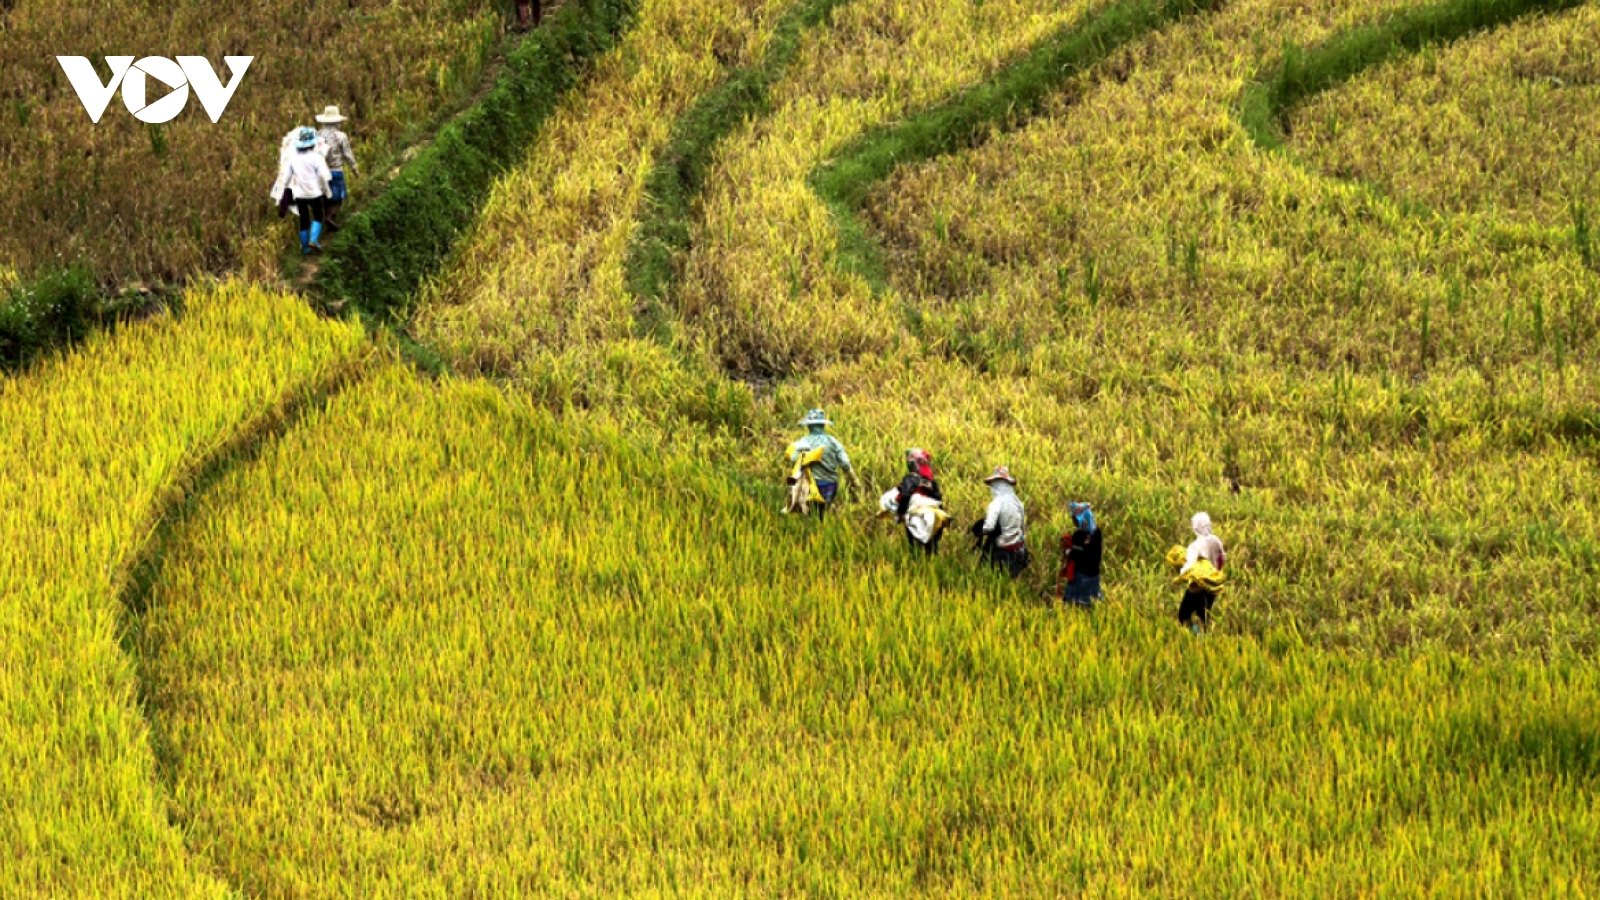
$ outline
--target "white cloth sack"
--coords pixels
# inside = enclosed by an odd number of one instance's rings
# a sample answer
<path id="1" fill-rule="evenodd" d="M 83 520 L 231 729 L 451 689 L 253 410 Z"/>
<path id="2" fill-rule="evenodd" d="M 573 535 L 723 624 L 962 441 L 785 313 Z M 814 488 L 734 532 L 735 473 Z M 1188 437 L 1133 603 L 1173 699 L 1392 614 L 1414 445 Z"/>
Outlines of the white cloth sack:
<path id="1" fill-rule="evenodd" d="M 936 510 L 942 510 L 942 502 L 921 494 L 914 494 L 909 502 L 905 524 L 907 529 L 916 540 L 924 544 L 930 543 L 938 530 L 939 516 Z M 899 490 L 897 486 L 884 493 L 880 498 L 880 508 L 891 517 L 896 513 L 899 499 Z"/>

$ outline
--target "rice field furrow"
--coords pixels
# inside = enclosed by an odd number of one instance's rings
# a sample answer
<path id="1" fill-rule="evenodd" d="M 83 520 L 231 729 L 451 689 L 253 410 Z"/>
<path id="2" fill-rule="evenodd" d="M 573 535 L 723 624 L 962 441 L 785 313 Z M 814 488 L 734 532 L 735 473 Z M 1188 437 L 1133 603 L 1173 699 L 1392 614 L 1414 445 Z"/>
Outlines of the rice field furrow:
<path id="1" fill-rule="evenodd" d="M 268 420 L 288 397 L 339 372 L 370 350 L 359 328 L 319 321 L 302 300 L 236 286 L 192 292 L 183 319 L 151 322 L 91 338 L 82 350 L 0 384 L 0 462 L 7 499 L 0 514 L 0 736 L 0 845 L 7 847 L 7 865 L 0 867 L 0 892 L 9 897 L 106 897 L 225 896 L 226 888 L 191 858 L 169 816 L 138 699 L 137 663 L 119 645 L 124 623 L 118 592 L 157 520 L 199 466 Z"/>
<path id="2" fill-rule="evenodd" d="M 874 184 L 886 178 L 898 167 L 953 153 L 995 136 L 998 131 L 1019 128 L 1038 113 L 1049 96 L 1089 68 L 1105 60 L 1125 44 L 1186 15 L 1199 15 L 1222 5 L 1222 0 L 1168 0 L 1112 4 L 1068 25 L 990 78 L 941 104 L 864 135 L 813 171 L 810 182 L 828 203 L 839 224 L 838 259 L 844 269 L 864 277 L 877 291 L 887 287 L 886 262 L 857 215 Z"/>
<path id="3" fill-rule="evenodd" d="M 692 224 L 692 208 L 704 186 L 704 177 L 716 145 L 745 120 L 770 113 L 768 95 L 773 82 L 781 76 L 794 59 L 803 32 L 827 20 L 838 6 L 851 0 L 801 0 L 793 5 L 775 25 L 773 36 L 759 62 L 729 74 L 718 86 L 703 96 L 674 123 L 671 137 L 660 153 L 645 185 L 644 211 L 631 242 L 626 264 L 628 289 L 645 305 L 644 316 L 660 321 L 665 312 L 660 306 L 678 275 L 679 255 L 688 249 Z"/>

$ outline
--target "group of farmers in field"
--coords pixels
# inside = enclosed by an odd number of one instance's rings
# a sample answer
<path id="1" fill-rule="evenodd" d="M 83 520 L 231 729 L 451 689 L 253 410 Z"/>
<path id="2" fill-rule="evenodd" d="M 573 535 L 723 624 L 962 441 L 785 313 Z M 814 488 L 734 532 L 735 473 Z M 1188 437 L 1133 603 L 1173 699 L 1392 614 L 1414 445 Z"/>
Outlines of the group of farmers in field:
<path id="1" fill-rule="evenodd" d="M 820 519 L 837 496 L 841 476 L 848 477 L 857 493 L 864 491 L 843 444 L 826 430 L 832 423 L 821 409 L 812 409 L 798 424 L 808 431 L 788 447 L 789 491 L 784 511 L 805 514 L 814 508 Z M 931 453 L 919 447 L 905 452 L 906 473 L 899 484 L 879 497 L 879 514 L 902 525 L 913 554 L 934 555 L 951 516 L 933 470 Z M 1179 621 L 1196 635 L 1205 634 L 1215 600 L 1224 588 L 1225 546 L 1214 533 L 1208 513 L 1196 512 L 1189 522 L 1195 538 L 1185 547 L 1173 546 L 1166 559 L 1177 572 L 1175 582 L 1185 588 L 1178 612 Z M 1031 564 L 1026 537 L 1026 508 L 1017 494 L 1017 480 L 1003 464 L 983 480 L 992 494 L 984 517 L 974 522 L 969 530 L 982 560 L 1016 578 Z M 1074 501 L 1068 507 L 1075 529 L 1061 538 L 1062 558 L 1054 593 L 1061 602 L 1088 609 L 1102 596 L 1100 580 L 1104 538 L 1089 502 Z"/>

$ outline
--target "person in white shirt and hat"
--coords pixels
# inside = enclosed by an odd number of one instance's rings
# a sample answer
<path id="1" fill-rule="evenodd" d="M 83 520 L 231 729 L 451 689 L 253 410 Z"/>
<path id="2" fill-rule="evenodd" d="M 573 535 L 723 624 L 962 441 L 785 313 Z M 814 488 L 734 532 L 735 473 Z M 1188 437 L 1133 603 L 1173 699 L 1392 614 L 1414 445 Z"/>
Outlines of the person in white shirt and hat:
<path id="1" fill-rule="evenodd" d="M 280 171 L 273 190 L 278 195 L 280 214 L 292 209 L 298 217 L 302 253 L 321 252 L 320 239 L 322 233 L 326 200 L 329 193 L 330 173 L 326 162 L 319 148 L 315 132 L 310 127 L 302 127 L 293 133 L 292 152 L 280 156 Z"/>
<path id="2" fill-rule="evenodd" d="M 337 213 L 347 196 L 346 171 L 353 175 L 357 173 L 357 165 L 348 135 L 337 126 L 348 118 L 341 115 L 338 106 L 329 105 L 315 118 L 319 125 L 317 136 L 331 174 L 330 186 L 331 192 L 327 205 L 326 218 L 329 230 L 338 230 Z"/>
<path id="3" fill-rule="evenodd" d="M 984 481 L 989 486 L 992 498 L 984 519 L 973 524 L 972 534 L 979 539 L 983 557 L 988 562 L 1007 571 L 1011 577 L 1016 578 L 1029 564 L 1029 556 L 1025 540 L 1025 508 L 1015 491 L 1017 481 L 1006 466 L 999 466 Z"/>

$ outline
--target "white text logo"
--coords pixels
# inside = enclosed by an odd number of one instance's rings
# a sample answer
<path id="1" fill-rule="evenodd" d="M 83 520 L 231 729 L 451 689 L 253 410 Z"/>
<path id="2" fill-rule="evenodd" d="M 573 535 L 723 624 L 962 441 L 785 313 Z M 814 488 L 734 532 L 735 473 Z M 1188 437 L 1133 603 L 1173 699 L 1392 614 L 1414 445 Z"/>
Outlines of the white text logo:
<path id="1" fill-rule="evenodd" d="M 92 121 L 99 122 L 113 94 L 121 87 L 125 106 L 140 121 L 156 124 L 170 121 L 182 112 L 187 104 L 191 87 L 213 123 L 219 120 L 253 59 L 249 56 L 224 56 L 231 75 L 231 81 L 224 87 L 209 61 L 202 56 L 180 56 L 175 60 L 153 56 L 135 60 L 134 56 L 110 56 L 105 58 L 111 70 L 111 81 L 103 84 L 90 59 L 80 56 L 57 56 L 58 60 Z M 170 88 L 170 92 L 153 102 L 147 102 L 147 84 L 151 78 Z"/>

